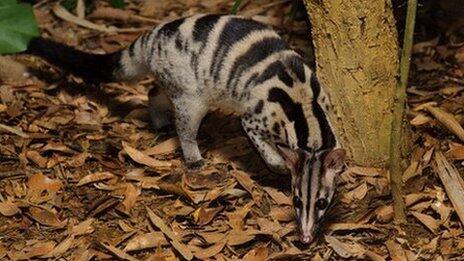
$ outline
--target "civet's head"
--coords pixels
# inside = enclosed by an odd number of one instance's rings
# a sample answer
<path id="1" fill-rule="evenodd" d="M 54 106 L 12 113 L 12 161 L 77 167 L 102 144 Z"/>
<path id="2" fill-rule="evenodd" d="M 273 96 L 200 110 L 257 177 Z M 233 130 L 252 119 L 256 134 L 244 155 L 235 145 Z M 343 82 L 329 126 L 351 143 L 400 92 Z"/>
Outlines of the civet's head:
<path id="1" fill-rule="evenodd" d="M 300 242 L 307 244 L 312 242 L 324 218 L 327 211 L 331 205 L 336 187 L 336 176 L 340 174 L 344 169 L 345 150 L 341 149 L 336 149 L 310 153 L 301 149 L 295 150 L 281 146 L 277 146 L 285 161 L 287 167 L 290 171 L 292 175 L 292 185 L 293 203 L 296 210 L 298 224 L 300 231 Z"/>

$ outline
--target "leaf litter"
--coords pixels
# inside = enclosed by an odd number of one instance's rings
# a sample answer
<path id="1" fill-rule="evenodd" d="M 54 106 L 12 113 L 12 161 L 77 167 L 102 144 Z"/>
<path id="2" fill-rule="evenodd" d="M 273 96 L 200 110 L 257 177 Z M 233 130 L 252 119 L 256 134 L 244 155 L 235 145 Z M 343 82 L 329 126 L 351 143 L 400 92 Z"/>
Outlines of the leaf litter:
<path id="1" fill-rule="evenodd" d="M 148 117 L 146 94 L 153 80 L 148 79 L 130 86 L 118 83 L 109 84 L 100 89 L 88 88 L 77 78 L 59 76 L 57 68 L 51 68 L 37 59 L 23 55 L 15 55 L 1 60 L 3 77 L 0 90 L 0 231 L 8 237 L 0 237 L 0 259 L 31 259 L 44 258 L 82 260 L 96 259 L 151 260 L 207 259 L 214 260 L 242 259 L 246 260 L 291 259 L 337 260 L 343 258 L 376 260 L 434 259 L 460 257 L 464 250 L 462 224 L 437 173 L 435 151 L 441 151 L 449 163 L 462 173 L 464 156 L 462 137 L 464 90 L 463 48 L 450 41 L 458 32 L 449 30 L 442 42 L 438 37 L 415 44 L 409 96 L 410 121 L 420 139 L 414 144 L 411 162 L 403 174 L 410 227 L 395 227 L 392 222 L 393 208 L 388 195 L 389 172 L 378 168 L 351 166 L 340 177 L 339 201 L 323 234 L 310 246 L 299 245 L 290 192 L 290 177 L 275 175 L 269 172 L 241 132 L 238 118 L 213 113 L 202 128 L 199 138 L 208 166 L 199 172 L 187 172 L 182 165 L 179 141 L 174 132 L 157 133 L 151 129 Z M 229 12 L 232 1 L 125 1 L 127 7 L 115 10 L 105 1 L 98 1 L 90 13 L 83 12 L 82 0 L 79 10 L 65 10 L 53 0 L 36 5 L 35 13 L 45 34 L 59 41 L 87 50 L 102 52 L 113 51 L 127 45 L 141 33 L 157 23 L 200 12 Z M 242 13 L 276 26 L 297 50 L 308 50 L 307 25 L 303 20 L 292 21 L 293 27 L 288 25 L 282 13 L 291 11 L 291 1 L 264 1 L 244 1 Z M 41 77 L 29 73 L 27 66 L 40 73 Z"/>

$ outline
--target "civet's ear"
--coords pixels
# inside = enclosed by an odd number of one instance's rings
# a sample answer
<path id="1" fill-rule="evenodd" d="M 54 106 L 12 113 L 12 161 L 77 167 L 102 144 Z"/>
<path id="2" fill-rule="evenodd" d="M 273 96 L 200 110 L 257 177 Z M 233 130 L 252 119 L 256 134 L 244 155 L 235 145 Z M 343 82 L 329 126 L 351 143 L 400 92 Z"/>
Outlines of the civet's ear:
<path id="1" fill-rule="evenodd" d="M 325 169 L 328 169 L 333 170 L 337 172 L 341 172 L 343 170 L 345 161 L 346 151 L 343 149 L 338 148 L 340 149 L 335 149 L 331 151 L 325 156 L 323 165 Z"/>
<path id="2" fill-rule="evenodd" d="M 286 166 L 291 172 L 292 174 L 296 173 L 299 168 L 300 164 L 303 162 L 305 154 L 300 150 L 294 150 L 287 147 L 281 145 L 277 145 L 277 148 L 280 154 L 284 159 Z"/>

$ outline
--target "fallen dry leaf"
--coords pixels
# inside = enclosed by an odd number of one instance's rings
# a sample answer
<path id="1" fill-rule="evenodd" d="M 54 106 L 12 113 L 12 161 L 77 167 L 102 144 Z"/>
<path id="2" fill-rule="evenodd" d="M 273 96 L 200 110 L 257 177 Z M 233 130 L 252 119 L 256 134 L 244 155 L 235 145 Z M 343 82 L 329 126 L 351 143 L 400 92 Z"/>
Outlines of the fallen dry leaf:
<path id="1" fill-rule="evenodd" d="M 195 252 L 195 257 L 201 260 L 202 260 L 213 257 L 214 256 L 221 252 L 224 247 L 226 244 L 225 240 L 221 242 L 219 242 L 207 248 L 199 250 L 198 252 Z"/>
<path id="2" fill-rule="evenodd" d="M 249 231 L 245 231 L 233 229 L 233 230 L 230 231 L 227 236 L 227 245 L 232 246 L 241 245 L 251 241 L 255 238 L 255 233 L 249 233 Z"/>
<path id="3" fill-rule="evenodd" d="M 186 245 L 180 242 L 178 238 L 174 233 L 165 223 L 162 219 L 153 212 L 150 208 L 146 207 L 146 208 L 150 221 L 166 235 L 171 241 L 172 246 L 178 251 L 180 252 L 185 259 L 189 260 L 193 259 L 193 254 Z"/>
<path id="4" fill-rule="evenodd" d="M 56 228 L 61 228 L 65 226 L 66 225 L 66 221 L 60 221 L 55 213 L 49 210 L 37 207 L 31 207 L 30 206 L 29 211 L 31 215 L 34 219 L 35 220 L 41 224 L 44 225 Z"/>
<path id="5" fill-rule="evenodd" d="M 282 229 L 282 228 L 278 222 L 272 221 L 265 218 L 258 218 L 257 221 L 257 223 L 260 228 L 260 232 L 268 234 L 272 234 Z"/>
<path id="6" fill-rule="evenodd" d="M 403 183 L 414 177 L 418 175 L 419 175 L 418 168 L 419 170 L 419 162 L 417 161 L 411 161 L 410 165 L 407 167 L 402 176 Z"/>
<path id="7" fill-rule="evenodd" d="M 288 222 L 294 220 L 296 215 L 294 214 L 296 214 L 293 207 L 288 206 L 286 207 L 279 207 L 273 206 L 272 208 L 271 206 L 270 216 L 276 220 L 282 222 Z"/>
<path id="8" fill-rule="evenodd" d="M 345 203 L 350 203 L 356 200 L 361 200 L 366 196 L 368 191 L 368 187 L 366 182 L 363 182 L 363 183 L 350 191 L 346 192 L 348 193 L 343 193 L 342 196 L 341 201 Z"/>
<path id="9" fill-rule="evenodd" d="M 426 210 L 431 207 L 432 201 L 431 199 L 430 201 L 426 201 L 418 203 L 409 207 L 409 209 L 415 211 L 422 212 Z"/>
<path id="10" fill-rule="evenodd" d="M 39 242 L 33 245 L 27 249 L 23 249 L 21 252 L 14 254 L 13 259 L 18 260 L 24 260 L 31 259 L 35 257 L 40 257 L 45 255 L 52 251 L 55 247 L 56 243 L 52 241 L 47 241 L 43 242 Z"/>
<path id="11" fill-rule="evenodd" d="M 17 205 L 9 200 L 2 202 L 0 202 L 0 214 L 1 214 L 8 217 L 13 216 L 19 213 L 20 211 L 20 209 L 16 206 Z"/>
<path id="12" fill-rule="evenodd" d="M 177 136 L 164 141 L 142 152 L 146 155 L 150 156 L 171 153 L 175 152 L 180 146 L 180 142 Z"/>
<path id="13" fill-rule="evenodd" d="M 267 246 L 260 246 L 262 247 L 255 248 L 249 251 L 243 258 L 244 261 L 257 261 L 266 260 L 268 259 L 269 251 Z"/>
<path id="14" fill-rule="evenodd" d="M 438 230 L 439 226 L 439 222 L 432 217 L 426 214 L 421 213 L 416 211 L 411 211 L 410 213 L 415 217 L 431 231 L 435 233 Z"/>
<path id="15" fill-rule="evenodd" d="M 402 247 L 397 243 L 392 240 L 388 240 L 386 243 L 387 248 L 390 254 L 392 261 L 401 261 L 408 260 L 406 256 L 406 254 Z"/>
<path id="16" fill-rule="evenodd" d="M 440 220 L 442 224 L 446 222 L 450 216 L 453 210 L 451 207 L 446 206 L 443 202 L 437 201 L 435 201 L 431 206 L 432 209 L 440 215 Z"/>
<path id="17" fill-rule="evenodd" d="M 234 229 L 238 230 L 242 230 L 245 222 L 245 219 L 251 209 L 251 208 L 254 204 L 254 202 L 250 202 L 248 203 L 242 207 L 237 208 L 236 211 L 227 214 L 229 221 L 229 225 Z"/>
<path id="18" fill-rule="evenodd" d="M 77 236 L 81 235 L 90 234 L 94 231 L 94 227 L 93 229 L 92 224 L 95 220 L 96 219 L 90 218 L 86 220 L 71 228 L 70 233 L 72 235 Z"/>
<path id="19" fill-rule="evenodd" d="M 119 226 L 124 232 L 129 233 L 134 231 L 134 228 L 128 224 L 124 221 L 122 220 L 118 220 L 118 224 Z"/>
<path id="20" fill-rule="evenodd" d="M 122 144 L 124 150 L 132 159 L 138 163 L 145 165 L 158 170 L 169 170 L 171 167 L 171 163 L 167 161 L 161 161 L 151 157 L 136 149 L 130 146 L 130 145 L 123 141 Z"/>
<path id="21" fill-rule="evenodd" d="M 16 128 L 8 126 L 4 124 L 0 124 L 0 129 L 3 130 L 4 130 L 17 135 L 20 137 L 25 138 L 29 138 L 30 136 L 22 131 Z M 5 108 L 5 110 L 7 109 L 9 108 Z"/>
<path id="22" fill-rule="evenodd" d="M 366 230 L 372 230 L 379 231 L 380 229 L 374 225 L 369 224 L 351 223 L 334 223 L 329 226 L 329 230 L 333 231 L 350 230 L 361 230 L 359 229 Z"/>
<path id="23" fill-rule="evenodd" d="M 152 248 L 169 245 L 169 244 L 164 235 L 162 232 L 151 232 L 144 234 L 138 235 L 133 238 L 129 240 L 127 244 L 123 250 L 126 252 L 139 250 Z"/>
<path id="24" fill-rule="evenodd" d="M 461 141 L 464 141 L 464 130 L 463 128 L 453 115 L 445 111 L 438 107 L 430 106 L 426 106 L 426 109 L 438 120 L 451 132 L 457 136 Z"/>
<path id="25" fill-rule="evenodd" d="M 435 151 L 435 164 L 433 166 L 434 169 L 438 174 L 443 184 L 447 194 L 452 204 L 462 223 L 464 223 L 464 206 L 463 208 L 464 200 L 464 181 L 461 175 L 456 167 L 450 163 L 440 151 Z"/>
<path id="26" fill-rule="evenodd" d="M 154 23 L 156 24 L 161 22 L 158 20 L 148 18 L 141 16 L 135 15 L 130 13 L 125 10 L 121 9 L 106 7 L 100 7 L 93 12 L 88 16 L 89 18 L 100 19 L 109 19 L 120 20 L 123 22 L 133 21 L 136 22 L 149 22 Z"/>
<path id="27" fill-rule="evenodd" d="M 129 214 L 131 209 L 135 206 L 137 199 L 141 193 L 141 189 L 137 187 L 130 183 L 126 183 L 125 186 L 124 196 L 124 200 L 120 203 L 120 207 L 118 207 L 118 210 L 122 211 L 124 213 Z"/>
<path id="28" fill-rule="evenodd" d="M 427 251 L 434 252 L 436 251 L 438 245 L 438 241 L 440 237 L 438 236 L 430 240 L 430 242 L 423 246 L 422 249 Z"/>
<path id="29" fill-rule="evenodd" d="M 34 151 L 26 151 L 25 154 L 27 158 L 36 164 L 40 167 L 42 168 L 46 168 L 47 166 L 48 159 L 43 157 L 38 153 L 40 152 Z"/>
<path id="30" fill-rule="evenodd" d="M 431 198 L 431 195 L 424 193 L 412 193 L 414 194 L 409 194 L 405 196 L 405 204 L 406 206 L 410 206 L 416 203 L 425 199 L 427 199 Z"/>
<path id="31" fill-rule="evenodd" d="M 2 83 L 14 83 L 20 79 L 27 77 L 27 67 L 23 64 L 18 62 L 10 57 L 6 56 L 1 56 L 0 59 L 0 79 L 2 79 Z"/>
<path id="32" fill-rule="evenodd" d="M 346 243 L 342 242 L 338 239 L 335 237 L 326 235 L 325 238 L 326 241 L 333 250 L 340 256 L 344 258 L 359 257 L 360 257 L 364 254 L 366 250 L 361 246 L 359 244 L 353 243 Z"/>
<path id="33" fill-rule="evenodd" d="M 43 256 L 46 258 L 53 258 L 59 257 L 66 253 L 68 250 L 74 246 L 75 240 L 73 235 L 71 235 L 63 241 L 56 246 L 55 247 L 52 251 L 45 255 Z"/>
<path id="34" fill-rule="evenodd" d="M 156 188 L 163 191 L 176 195 L 181 196 L 189 200 L 189 201 L 193 201 L 192 197 L 190 194 L 184 187 L 177 183 L 166 182 L 162 181 L 157 181 L 156 184 Z"/>
<path id="35" fill-rule="evenodd" d="M 456 160 L 464 160 L 464 145 L 457 143 L 451 142 L 449 145 L 450 149 L 446 152 L 446 156 L 449 158 Z"/>
<path id="36" fill-rule="evenodd" d="M 263 187 L 264 191 L 279 205 L 292 205 L 292 199 L 288 196 L 274 188 L 268 187 Z"/>
<path id="37" fill-rule="evenodd" d="M 370 260 L 375 261 L 385 261 L 385 258 L 374 252 L 369 250 L 366 250 L 365 255 L 366 256 L 370 258 Z"/>
<path id="38" fill-rule="evenodd" d="M 100 242 L 100 245 L 104 247 L 107 250 L 113 255 L 120 259 L 125 260 L 133 261 L 137 261 L 138 259 L 128 254 L 122 250 L 119 249 L 114 246 Z"/>
<path id="39" fill-rule="evenodd" d="M 69 161 L 68 160 L 68 165 L 71 167 L 80 167 L 84 165 L 87 159 L 91 157 L 92 156 L 91 154 L 87 152 L 83 152 L 75 156 Z"/>
<path id="40" fill-rule="evenodd" d="M 348 168 L 348 171 L 361 176 L 367 176 L 374 177 L 380 175 L 380 173 L 379 169 L 374 168 L 362 167 L 354 166 L 356 167 L 352 167 Z"/>
<path id="41" fill-rule="evenodd" d="M 27 185 L 29 189 L 27 195 L 30 201 L 39 203 L 42 201 L 48 200 L 54 196 L 62 187 L 62 181 L 58 180 L 51 179 L 40 173 L 38 173 L 31 176 L 28 180 Z M 43 195 L 45 191 L 47 195 Z"/>
<path id="42" fill-rule="evenodd" d="M 367 194 L 368 190 L 367 183 L 364 182 L 364 183 L 359 186 L 353 190 L 352 191 L 353 198 L 357 200 L 362 200 Z"/>
<path id="43" fill-rule="evenodd" d="M 59 4 L 58 3 L 53 6 L 53 10 L 54 14 L 64 20 L 68 21 L 72 23 L 80 25 L 80 26 L 104 32 L 115 32 L 117 31 L 115 27 L 107 27 L 106 25 L 102 24 L 96 24 L 82 18 L 75 16 L 70 13 L 63 7 Z"/>
<path id="44" fill-rule="evenodd" d="M 385 223 L 391 221 L 394 213 L 393 206 L 389 205 L 387 206 L 381 206 L 376 209 L 375 212 L 377 220 L 383 223 Z"/>
<path id="45" fill-rule="evenodd" d="M 217 214 L 223 210 L 225 208 L 222 206 L 214 208 L 208 208 L 205 206 L 201 206 L 196 210 L 194 211 L 193 216 L 195 221 L 199 226 L 203 226 L 211 222 Z"/>
<path id="46" fill-rule="evenodd" d="M 451 85 L 453 86 L 448 86 L 440 89 L 440 93 L 445 94 L 443 95 L 451 96 L 455 95 L 464 90 L 464 87 L 455 85 Z"/>
<path id="47" fill-rule="evenodd" d="M 226 236 L 224 233 L 224 231 L 213 231 L 211 232 L 198 232 L 199 235 L 209 244 L 215 244 L 224 240 Z"/>
<path id="48" fill-rule="evenodd" d="M 255 202 L 261 202 L 262 196 L 263 198 L 263 193 L 260 188 L 256 184 L 250 177 L 248 174 L 242 171 L 238 170 L 235 170 L 230 172 L 231 175 L 235 177 L 238 182 L 243 188 L 249 192 Z"/>
<path id="49" fill-rule="evenodd" d="M 418 113 L 410 122 L 410 124 L 414 126 L 420 126 L 429 123 L 432 119 L 432 118 L 422 113 Z"/>
<path id="50" fill-rule="evenodd" d="M 82 186 L 87 184 L 96 182 L 110 179 L 115 177 L 115 175 L 109 172 L 96 172 L 98 173 L 93 173 L 85 176 L 78 182 L 76 186 Z"/>

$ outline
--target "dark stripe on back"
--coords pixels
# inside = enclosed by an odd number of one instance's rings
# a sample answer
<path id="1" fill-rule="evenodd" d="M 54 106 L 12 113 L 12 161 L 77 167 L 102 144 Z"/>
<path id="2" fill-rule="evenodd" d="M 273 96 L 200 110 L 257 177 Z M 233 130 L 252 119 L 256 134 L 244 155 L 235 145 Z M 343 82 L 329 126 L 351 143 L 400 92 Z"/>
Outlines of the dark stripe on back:
<path id="1" fill-rule="evenodd" d="M 280 81 L 284 82 L 283 83 L 289 87 L 293 87 L 294 82 L 293 81 L 292 77 L 288 74 L 284 65 L 281 61 L 275 61 L 268 66 L 264 72 L 260 75 L 255 84 L 260 84 L 272 78 L 277 75 Z"/>
<path id="2" fill-rule="evenodd" d="M 329 149 L 335 147 L 335 137 L 333 132 L 328 122 L 327 117 L 328 117 L 323 110 L 317 100 L 320 94 L 321 87 L 314 73 L 312 73 L 310 81 L 311 88 L 313 92 L 313 96 L 312 105 L 313 113 L 317 119 L 319 124 L 322 138 L 322 145 L 320 149 L 321 150 Z"/>
<path id="3" fill-rule="evenodd" d="M 241 18 L 231 18 L 225 25 L 219 37 L 217 47 L 214 53 L 213 57 L 213 61 L 211 65 L 210 72 L 216 83 L 219 78 L 219 73 L 223 64 L 223 62 L 228 53 L 234 44 L 241 40 L 254 31 L 264 30 L 270 28 L 268 26 L 253 20 Z"/>
<path id="4" fill-rule="evenodd" d="M 308 150 L 307 144 L 308 142 L 309 130 L 308 126 L 303 110 L 301 103 L 295 103 L 292 99 L 286 92 L 279 88 L 274 87 L 269 90 L 268 101 L 273 102 L 279 103 L 284 112 L 289 120 L 294 122 L 295 129 L 297 138 L 297 143 L 299 148 Z"/>
<path id="5" fill-rule="evenodd" d="M 208 41 L 209 34 L 217 23 L 221 16 L 217 15 L 208 15 L 201 17 L 196 20 L 194 25 L 192 34 L 194 41 L 201 42 L 201 45 L 198 53 L 191 53 L 191 60 L 190 65 L 195 74 L 197 80 L 199 76 L 199 55 L 201 55 Z"/>
<path id="6" fill-rule="evenodd" d="M 158 35 L 164 35 L 162 36 L 170 37 L 174 35 L 178 30 L 179 26 L 185 21 L 185 18 L 181 18 L 181 19 L 176 20 L 168 23 L 162 26 L 158 32 Z"/>
<path id="7" fill-rule="evenodd" d="M 192 33 L 194 41 L 200 41 L 205 43 L 207 42 L 209 33 L 210 33 L 221 16 L 217 15 L 207 15 L 197 19 L 193 28 L 193 33 Z"/>
<path id="8" fill-rule="evenodd" d="M 270 37 L 261 40 L 252 44 L 248 51 L 244 54 L 239 57 L 235 60 L 230 73 L 228 77 L 227 86 L 229 88 L 233 88 L 234 89 L 232 93 L 235 95 L 235 88 L 237 84 L 239 78 L 242 73 L 248 69 L 266 58 L 276 52 L 284 50 L 288 48 L 286 43 L 280 38 L 276 37 Z M 235 82 L 234 86 L 232 86 L 232 82 Z"/>

